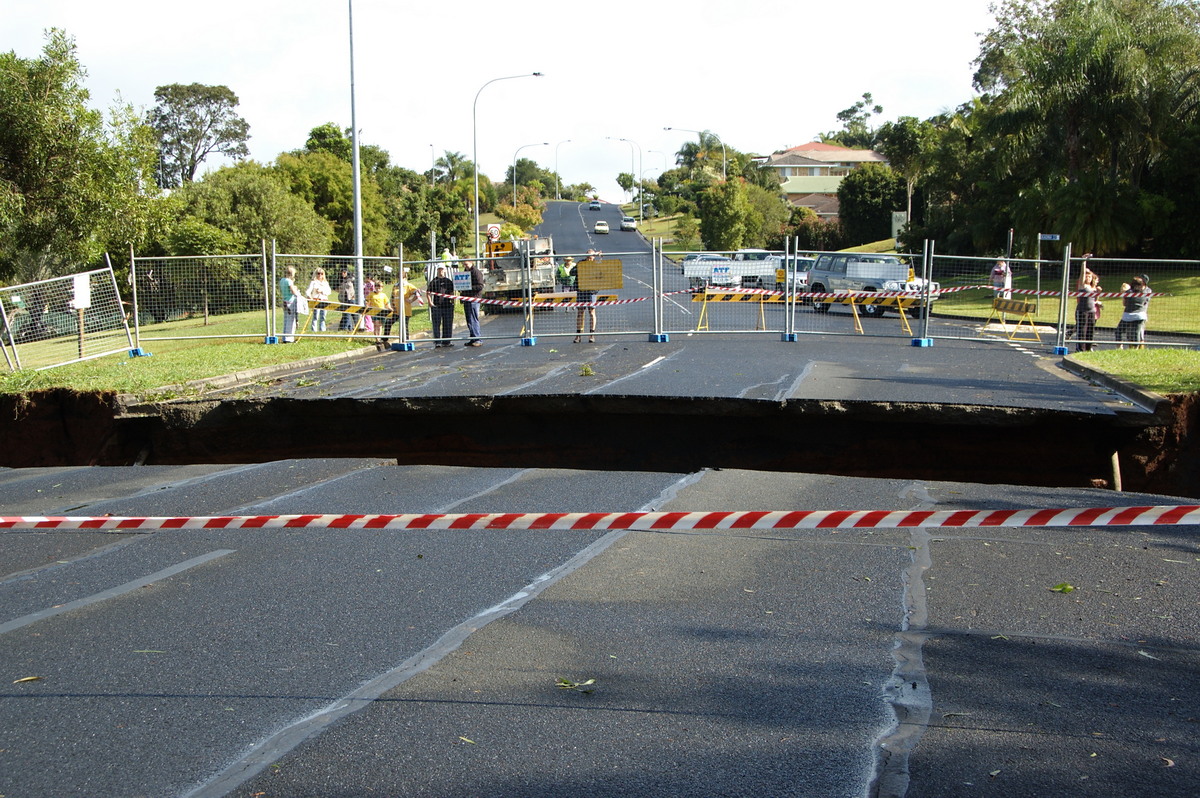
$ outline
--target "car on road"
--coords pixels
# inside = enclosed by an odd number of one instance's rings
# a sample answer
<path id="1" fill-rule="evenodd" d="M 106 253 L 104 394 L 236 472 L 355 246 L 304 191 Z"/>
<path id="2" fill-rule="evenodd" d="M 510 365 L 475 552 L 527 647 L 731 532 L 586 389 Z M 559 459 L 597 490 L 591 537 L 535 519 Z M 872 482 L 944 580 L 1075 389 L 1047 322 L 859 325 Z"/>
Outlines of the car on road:
<path id="1" fill-rule="evenodd" d="M 601 210 L 601 204 L 598 200 L 594 200 L 589 203 L 588 208 L 590 210 L 597 211 Z"/>
<path id="2" fill-rule="evenodd" d="M 604 220 L 597 220 L 594 226 L 593 232 L 597 234 L 608 234 L 610 231 L 608 222 Z"/>
<path id="3" fill-rule="evenodd" d="M 685 256 L 681 263 L 681 271 L 688 280 L 689 288 L 694 290 L 709 285 L 729 286 L 734 284 L 735 277 L 732 273 L 733 260 L 727 256 L 711 253 L 695 253 Z"/>
<path id="4" fill-rule="evenodd" d="M 632 216 L 625 216 L 621 219 L 620 228 L 623 231 L 635 231 L 637 228 L 637 222 Z"/>

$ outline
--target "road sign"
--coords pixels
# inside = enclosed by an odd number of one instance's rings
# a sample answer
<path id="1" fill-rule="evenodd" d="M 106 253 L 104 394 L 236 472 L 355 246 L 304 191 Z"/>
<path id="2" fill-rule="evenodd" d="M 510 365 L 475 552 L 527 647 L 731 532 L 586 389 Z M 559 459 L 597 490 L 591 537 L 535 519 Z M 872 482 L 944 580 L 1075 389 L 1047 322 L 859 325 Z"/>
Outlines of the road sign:
<path id="1" fill-rule="evenodd" d="M 1041 233 L 1039 236 L 1039 240 L 1044 241 L 1056 241 L 1060 240 L 1059 234 L 1055 234 Z"/>

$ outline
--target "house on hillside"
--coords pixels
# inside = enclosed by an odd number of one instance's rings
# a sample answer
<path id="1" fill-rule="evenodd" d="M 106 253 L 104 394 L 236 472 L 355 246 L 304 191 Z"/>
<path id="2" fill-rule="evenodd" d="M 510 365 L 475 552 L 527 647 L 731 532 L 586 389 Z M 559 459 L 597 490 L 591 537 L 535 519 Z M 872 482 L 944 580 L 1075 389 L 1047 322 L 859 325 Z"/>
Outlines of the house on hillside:
<path id="1" fill-rule="evenodd" d="M 791 205 L 812 208 L 821 218 L 835 218 L 838 214 L 837 190 L 842 178 L 864 163 L 887 163 L 886 158 L 876 151 L 854 149 L 818 142 L 809 143 L 774 153 L 762 165 L 777 171 L 784 194 Z"/>

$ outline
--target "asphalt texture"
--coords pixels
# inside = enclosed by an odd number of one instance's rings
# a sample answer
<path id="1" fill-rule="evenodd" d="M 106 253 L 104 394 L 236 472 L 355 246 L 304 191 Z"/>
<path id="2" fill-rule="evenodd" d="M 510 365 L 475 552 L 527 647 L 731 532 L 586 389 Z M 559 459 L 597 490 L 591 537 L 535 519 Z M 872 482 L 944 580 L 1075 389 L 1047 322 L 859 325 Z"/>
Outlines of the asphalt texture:
<path id="1" fill-rule="evenodd" d="M 758 530 L 706 533 L 389 532 L 316 530 L 168 531 L 152 533 L 0 532 L 0 624 L 22 624 L 0 634 L 0 794 L 12 796 L 112 795 L 365 796 L 735 795 L 858 796 L 1193 795 L 1200 776 L 1196 527 L 1152 529 Z M 245 467 L 0 470 L 3 514 L 69 510 L 76 514 L 262 514 L 292 512 L 471 512 L 527 510 L 914 509 L 1136 505 L 1176 500 L 1110 492 L 726 471 L 686 474 L 404 467 L 369 460 L 280 462 Z"/>

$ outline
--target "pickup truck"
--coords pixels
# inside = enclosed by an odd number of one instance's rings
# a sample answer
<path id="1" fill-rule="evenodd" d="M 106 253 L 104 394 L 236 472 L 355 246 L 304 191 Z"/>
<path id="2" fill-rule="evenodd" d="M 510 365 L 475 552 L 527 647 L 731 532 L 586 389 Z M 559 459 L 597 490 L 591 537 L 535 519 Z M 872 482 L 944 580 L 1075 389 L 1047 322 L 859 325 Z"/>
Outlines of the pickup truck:
<path id="1" fill-rule="evenodd" d="M 832 253 L 819 255 L 809 274 L 807 291 L 814 293 L 905 291 L 924 293 L 927 285 L 923 279 L 915 277 L 912 267 L 898 256 L 893 255 L 858 253 Z M 864 315 L 877 317 L 884 315 L 886 308 L 881 305 L 863 305 L 862 310 Z M 932 281 L 928 286 L 930 300 L 937 300 L 941 285 Z M 815 309 L 819 312 L 827 312 L 832 304 L 825 302 L 815 302 Z"/>
<path id="2" fill-rule="evenodd" d="M 707 284 L 728 287 L 762 288 L 777 287 L 777 272 L 783 268 L 783 259 L 778 253 L 757 249 L 743 249 L 735 252 L 729 257 L 713 253 L 700 253 L 686 256 L 683 261 L 683 273 L 688 279 L 690 287 L 697 288 Z M 721 267 L 714 273 L 714 265 Z"/>

